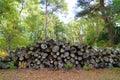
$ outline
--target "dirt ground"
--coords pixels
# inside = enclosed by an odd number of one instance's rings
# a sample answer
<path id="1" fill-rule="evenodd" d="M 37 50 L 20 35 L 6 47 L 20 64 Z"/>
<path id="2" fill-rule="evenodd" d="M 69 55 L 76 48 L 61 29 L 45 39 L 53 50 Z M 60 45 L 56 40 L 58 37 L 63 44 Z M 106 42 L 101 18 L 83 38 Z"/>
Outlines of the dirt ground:
<path id="1" fill-rule="evenodd" d="M 31 69 L 14 69 L 0 70 L 0 80 L 120 80 L 120 69 L 116 68 L 111 70 L 109 69 L 93 69 L 88 71 L 84 70 L 60 70 L 54 71 L 56 70 L 51 70 L 45 69 L 41 70 L 37 69 L 39 70 Z"/>

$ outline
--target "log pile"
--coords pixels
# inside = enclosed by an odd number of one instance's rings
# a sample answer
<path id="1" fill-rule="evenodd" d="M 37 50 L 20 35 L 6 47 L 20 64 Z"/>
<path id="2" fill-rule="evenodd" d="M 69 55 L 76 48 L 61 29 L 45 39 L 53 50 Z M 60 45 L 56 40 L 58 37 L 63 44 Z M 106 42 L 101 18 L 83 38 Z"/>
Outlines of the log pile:
<path id="1" fill-rule="evenodd" d="M 35 69 L 41 68 L 39 69 L 48 68 L 53 69 L 57 68 L 58 69 L 65 68 L 65 64 L 68 62 L 70 63 L 72 68 L 76 68 L 79 69 L 83 67 L 85 65 L 89 66 L 91 68 L 100 68 L 113 67 L 118 67 L 120 63 L 120 49 L 106 48 L 101 48 L 93 47 L 89 45 L 83 44 L 71 45 L 62 41 L 55 41 L 52 39 L 49 38 L 45 40 L 40 40 L 36 41 L 33 45 L 30 45 L 26 47 L 18 48 L 17 49 L 10 52 L 8 56 L 0 58 L 0 66 L 1 64 L 0 68 L 7 68 L 6 66 L 2 67 L 8 62 L 13 61 L 15 62 L 15 67 L 18 68 L 37 68 Z"/>

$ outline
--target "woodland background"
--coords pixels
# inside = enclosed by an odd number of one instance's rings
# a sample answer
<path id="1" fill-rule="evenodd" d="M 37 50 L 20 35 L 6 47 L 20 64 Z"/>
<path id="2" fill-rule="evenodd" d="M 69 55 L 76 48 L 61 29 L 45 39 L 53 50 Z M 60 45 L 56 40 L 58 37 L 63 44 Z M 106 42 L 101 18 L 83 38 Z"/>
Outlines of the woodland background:
<path id="1" fill-rule="evenodd" d="M 67 23 L 65 23 L 59 19 L 59 16 L 55 14 L 63 14 L 67 13 L 68 8 L 67 7 L 67 3 L 63 0 L 0 0 L 0 51 L 6 50 L 4 51 L 6 51 L 20 47 L 29 45 L 35 42 L 36 40 L 41 39 L 48 37 L 52 38 L 56 40 L 60 39 L 72 44 L 79 43 L 84 43 L 96 46 L 103 47 L 111 47 L 120 48 L 120 0 L 77 0 L 77 3 L 75 7 L 75 11 L 76 15 L 74 19 L 73 19 Z"/>

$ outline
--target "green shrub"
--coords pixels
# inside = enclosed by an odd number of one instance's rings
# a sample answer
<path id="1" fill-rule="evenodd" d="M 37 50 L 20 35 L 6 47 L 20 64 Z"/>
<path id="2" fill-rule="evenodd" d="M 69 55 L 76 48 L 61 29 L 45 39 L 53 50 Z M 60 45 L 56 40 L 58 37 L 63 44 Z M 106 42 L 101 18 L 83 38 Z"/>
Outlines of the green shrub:
<path id="1" fill-rule="evenodd" d="M 7 55 L 7 51 L 3 50 L 0 49 L 0 57 L 6 56 Z"/>
<path id="2" fill-rule="evenodd" d="M 85 70 L 89 70 L 91 68 L 86 64 L 84 64 L 83 69 Z"/>
<path id="3" fill-rule="evenodd" d="M 118 67 L 120 68 L 120 63 L 118 63 Z"/>
<path id="4" fill-rule="evenodd" d="M 68 70 L 72 68 L 72 65 L 68 60 L 64 65 L 67 70 L 68 68 Z"/>
<path id="5" fill-rule="evenodd" d="M 109 66 L 108 69 L 112 70 L 113 68 L 114 70 L 114 66 Z"/>
<path id="6" fill-rule="evenodd" d="M 10 69 L 14 68 L 14 66 L 15 62 L 13 61 L 8 62 L 8 65 L 7 65 Z"/>
<path id="7" fill-rule="evenodd" d="M 50 68 L 50 69 L 54 69 L 55 71 L 59 70 L 58 65 L 57 66 L 56 64 L 54 68 Z"/>

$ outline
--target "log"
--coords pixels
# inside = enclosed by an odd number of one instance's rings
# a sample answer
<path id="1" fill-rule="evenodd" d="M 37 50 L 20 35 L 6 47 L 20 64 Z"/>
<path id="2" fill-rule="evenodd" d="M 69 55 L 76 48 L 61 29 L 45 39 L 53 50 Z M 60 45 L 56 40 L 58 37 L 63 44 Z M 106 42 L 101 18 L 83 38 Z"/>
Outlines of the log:
<path id="1" fill-rule="evenodd" d="M 64 64 L 61 62 L 58 63 L 58 68 L 61 69 L 63 68 Z"/>
<path id="2" fill-rule="evenodd" d="M 60 61 L 63 59 L 59 56 L 58 58 L 57 56 L 57 60 Z"/>
<path id="3" fill-rule="evenodd" d="M 78 60 L 78 57 L 76 56 L 73 58 L 76 60 Z"/>
<path id="4" fill-rule="evenodd" d="M 52 52 L 58 52 L 59 50 L 59 46 L 55 46 L 52 48 Z"/>
<path id="5" fill-rule="evenodd" d="M 29 56 L 26 52 L 24 57 L 26 58 L 24 59 L 27 59 L 29 58 Z"/>
<path id="6" fill-rule="evenodd" d="M 35 43 L 33 46 L 36 48 L 39 48 L 40 47 L 39 44 Z"/>
<path id="7" fill-rule="evenodd" d="M 67 44 L 65 47 L 65 51 L 70 51 L 70 44 Z"/>
<path id="8" fill-rule="evenodd" d="M 64 47 L 63 49 L 62 47 L 60 50 L 61 53 L 64 53 L 65 51 Z"/>
<path id="9" fill-rule="evenodd" d="M 112 63 L 115 61 L 111 58 L 109 58 L 109 62 Z"/>
<path id="10" fill-rule="evenodd" d="M 75 64 L 78 65 L 79 63 L 79 61 L 75 61 Z"/>
<path id="11" fill-rule="evenodd" d="M 58 61 L 54 61 L 54 65 L 57 66 L 58 65 Z"/>
<path id="12" fill-rule="evenodd" d="M 13 56 L 12 59 L 13 61 L 17 61 L 18 60 L 18 56 Z"/>
<path id="13" fill-rule="evenodd" d="M 22 57 L 21 55 L 19 58 L 20 61 L 23 61 L 24 59 L 23 55 Z"/>
<path id="14" fill-rule="evenodd" d="M 77 50 L 73 45 L 70 49 L 70 52 L 74 54 L 78 51 Z"/>
<path id="15" fill-rule="evenodd" d="M 61 54 L 60 57 L 63 58 L 64 58 L 64 54 Z"/>
<path id="16" fill-rule="evenodd" d="M 44 65 L 49 66 L 50 65 L 50 61 L 46 59 L 43 61 L 43 63 Z"/>
<path id="17" fill-rule="evenodd" d="M 34 55 L 33 53 L 34 57 L 38 57 L 38 53 L 34 53 Z"/>
<path id="18" fill-rule="evenodd" d="M 71 63 L 75 63 L 75 62 L 74 58 L 71 58 L 70 61 Z"/>
<path id="19" fill-rule="evenodd" d="M 57 55 L 53 55 L 54 58 L 57 58 Z"/>
<path id="20" fill-rule="evenodd" d="M 43 59 L 47 58 L 48 54 L 46 53 L 45 52 L 42 56 Z"/>
<path id="21" fill-rule="evenodd" d="M 31 51 L 35 50 L 34 49 L 34 47 L 32 46 L 28 49 Z"/>
<path id="22" fill-rule="evenodd" d="M 43 50 L 48 48 L 47 44 L 43 43 L 41 45 L 41 49 L 43 49 Z"/>
<path id="23" fill-rule="evenodd" d="M 49 66 L 49 69 L 53 69 L 54 67 L 53 63 L 52 65 L 51 63 Z"/>
<path id="24" fill-rule="evenodd" d="M 100 60 L 96 58 L 95 61 L 95 62 L 99 63 L 100 61 Z"/>
<path id="25" fill-rule="evenodd" d="M 5 69 L 9 68 L 7 63 L 3 62 L 0 62 L 0 69 Z"/>
<path id="26" fill-rule="evenodd" d="M 90 59 L 90 62 L 91 64 L 95 64 L 96 63 L 94 59 Z"/>
<path id="27" fill-rule="evenodd" d="M 40 64 L 39 68 L 40 66 L 40 69 L 44 69 L 45 68 L 44 64 Z"/>
<path id="28" fill-rule="evenodd" d="M 39 54 L 38 59 L 40 60 L 42 58 Z"/>
<path id="29" fill-rule="evenodd" d="M 78 60 L 81 61 L 82 59 L 82 57 L 78 57 Z"/>
<path id="30" fill-rule="evenodd" d="M 69 52 L 65 52 L 64 54 L 64 58 L 68 57 L 70 53 Z"/>
<path id="31" fill-rule="evenodd" d="M 28 51 L 27 55 L 28 54 L 29 55 L 33 53 L 33 51 Z"/>
<path id="32" fill-rule="evenodd" d="M 67 58 L 69 61 L 70 57 L 70 56 L 68 56 Z"/>
<path id="33" fill-rule="evenodd" d="M 41 61 L 38 60 L 36 64 L 39 65 L 41 64 Z"/>
<path id="34" fill-rule="evenodd" d="M 36 42 L 37 44 L 41 44 L 43 42 L 41 40 L 37 40 Z"/>
<path id="35" fill-rule="evenodd" d="M 82 67 L 79 63 L 77 66 L 76 64 L 76 69 L 81 69 Z"/>
<path id="36" fill-rule="evenodd" d="M 64 62 L 67 62 L 67 59 L 65 57 Z"/>
<path id="37" fill-rule="evenodd" d="M 50 47 L 49 49 L 48 47 L 45 51 L 45 52 L 50 53 L 51 51 Z"/>
<path id="38" fill-rule="evenodd" d="M 80 56 L 84 54 L 80 51 L 77 51 L 77 54 Z"/>
<path id="39" fill-rule="evenodd" d="M 56 55 L 59 56 L 60 54 L 60 52 L 57 52 Z"/>
<path id="40" fill-rule="evenodd" d="M 52 39 L 48 38 L 44 40 L 39 40 L 32 45 L 30 45 L 26 47 L 21 47 L 16 49 L 9 52 L 8 56 L 0 58 L 0 62 L 5 63 L 7 63 L 11 61 L 15 61 L 15 66 L 18 65 L 18 62 L 26 62 L 27 64 L 27 68 L 41 68 L 39 69 L 48 68 L 52 68 L 50 69 L 56 68 L 60 69 L 64 67 L 64 64 L 68 61 L 70 61 L 72 65 L 73 68 L 79 68 L 83 67 L 84 64 L 86 64 L 90 67 L 93 68 L 99 68 L 112 67 L 112 66 L 116 67 L 117 65 L 117 68 L 120 61 L 120 49 L 107 48 L 103 48 L 93 47 L 89 45 L 83 44 L 79 44 L 73 45 L 60 41 L 61 42 L 55 41 Z"/>
<path id="41" fill-rule="evenodd" d="M 90 63 L 89 65 L 88 63 L 89 68 L 94 68 L 94 65 Z M 96 66 L 97 68 L 97 65 Z"/>
<path id="42" fill-rule="evenodd" d="M 73 53 L 69 55 L 73 58 L 75 57 L 75 54 L 74 55 Z"/>
<path id="43" fill-rule="evenodd" d="M 108 57 L 104 57 L 104 61 L 106 62 L 110 62 L 109 61 Z"/>

